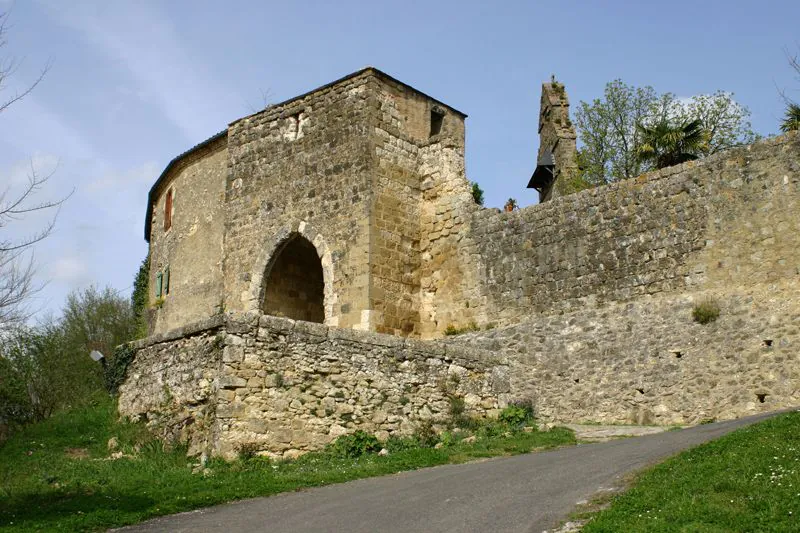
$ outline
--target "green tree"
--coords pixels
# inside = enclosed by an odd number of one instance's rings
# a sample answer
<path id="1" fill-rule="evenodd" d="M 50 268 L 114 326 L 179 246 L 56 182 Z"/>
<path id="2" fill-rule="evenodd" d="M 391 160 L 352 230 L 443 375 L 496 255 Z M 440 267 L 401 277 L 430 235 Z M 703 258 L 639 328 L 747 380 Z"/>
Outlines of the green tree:
<path id="1" fill-rule="evenodd" d="M 618 78 L 606 85 L 603 98 L 595 99 L 592 103 L 580 102 L 576 114 L 576 125 L 582 146 L 579 152 L 579 159 L 583 164 L 583 176 L 585 180 L 595 186 L 601 185 L 621 179 L 633 177 L 641 173 L 643 169 L 641 161 L 635 156 L 635 151 L 640 142 L 637 125 L 653 117 L 659 98 L 654 89 L 649 86 L 638 88 L 627 85 Z"/>
<path id="2" fill-rule="evenodd" d="M 688 161 L 697 159 L 706 149 L 708 135 L 699 119 L 688 121 L 681 121 L 664 118 L 652 126 L 639 125 L 637 128 L 640 132 L 641 141 L 636 150 L 637 157 L 643 162 L 659 169 L 679 164 Z"/>
<path id="3" fill-rule="evenodd" d="M 471 182 L 471 192 L 474 200 L 477 205 L 484 206 L 484 192 L 481 188 L 477 182 Z"/>
<path id="4" fill-rule="evenodd" d="M 753 143 L 757 138 L 748 119 L 750 114 L 749 110 L 734 100 L 732 93 L 718 91 L 713 94 L 698 95 L 692 98 L 688 102 L 679 104 L 676 118 L 683 122 L 698 120 L 707 137 L 701 152 L 701 156 L 706 156 L 743 144 Z"/>
<path id="5" fill-rule="evenodd" d="M 0 418 L 17 425 L 46 418 L 55 411 L 83 404 L 104 392 L 105 377 L 103 367 L 89 358 L 90 350 L 97 350 L 105 355 L 113 367 L 115 347 L 131 340 L 135 334 L 136 325 L 129 300 L 110 288 L 100 289 L 90 287 L 82 291 L 73 292 L 68 296 L 61 317 L 47 318 L 34 327 L 18 326 L 4 330 L 0 350 Z"/>
<path id="6" fill-rule="evenodd" d="M 595 99 L 592 103 L 580 102 L 576 114 L 576 124 L 581 145 L 578 156 L 582 180 L 594 186 L 601 185 L 621 179 L 634 177 L 653 168 L 654 161 L 639 157 L 639 148 L 642 143 L 642 130 L 639 125 L 652 128 L 668 122 L 687 123 L 698 120 L 706 138 L 698 155 L 705 156 L 740 144 L 752 142 L 756 138 L 748 120 L 750 113 L 748 109 L 735 101 L 731 93 L 720 91 L 710 95 L 699 95 L 687 100 L 678 100 L 673 93 L 658 94 L 651 86 L 640 88 L 627 85 L 621 80 L 614 80 L 606 85 L 603 98 Z"/>
<path id="7" fill-rule="evenodd" d="M 147 316 L 147 312 L 149 297 L 149 282 L 150 256 L 149 253 L 142 262 L 136 275 L 134 280 L 131 298 L 131 305 L 134 318 L 136 325 L 136 336 L 140 338 L 147 336 L 148 332 Z"/>
<path id="8" fill-rule="evenodd" d="M 787 105 L 785 116 L 780 126 L 782 132 L 796 131 L 800 130 L 800 105 L 795 103 L 789 103 Z"/>
<path id="9" fill-rule="evenodd" d="M 788 98 L 783 90 L 780 93 L 786 105 L 785 114 L 780 126 L 781 131 L 786 132 L 800 130 L 800 104 Z M 791 68 L 796 72 L 798 81 L 800 81 L 800 60 L 797 55 L 791 55 L 787 48 L 786 54 Z"/>

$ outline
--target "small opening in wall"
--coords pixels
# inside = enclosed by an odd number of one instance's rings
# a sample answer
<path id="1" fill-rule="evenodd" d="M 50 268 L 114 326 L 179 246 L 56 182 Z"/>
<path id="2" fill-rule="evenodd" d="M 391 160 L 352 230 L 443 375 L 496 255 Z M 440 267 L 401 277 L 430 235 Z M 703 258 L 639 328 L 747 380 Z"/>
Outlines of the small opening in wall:
<path id="1" fill-rule="evenodd" d="M 763 345 L 766 347 L 772 347 L 773 345 L 773 340 L 771 339 L 764 339 L 763 341 Z"/>
<path id="2" fill-rule="evenodd" d="M 681 351 L 675 351 L 673 352 L 675 356 L 675 357 L 679 359 L 682 358 L 683 354 Z"/>
<path id="3" fill-rule="evenodd" d="M 644 389 L 642 388 L 636 388 L 637 392 L 640 394 L 644 394 Z"/>
<path id="4" fill-rule="evenodd" d="M 573 380 L 575 384 L 580 383 L 580 379 L 578 378 L 576 378 Z"/>
<path id="5" fill-rule="evenodd" d="M 760 404 L 761 403 L 765 403 L 765 398 L 766 400 L 767 394 L 765 393 L 757 393 L 756 396 Z"/>
<path id="6" fill-rule="evenodd" d="M 444 112 L 438 109 L 432 109 L 430 119 L 430 137 L 440 134 L 442 128 L 444 116 Z"/>
<path id="7" fill-rule="evenodd" d="M 165 202 L 164 219 L 164 231 L 170 230 L 172 222 L 173 198 L 173 189 L 168 189 Z"/>

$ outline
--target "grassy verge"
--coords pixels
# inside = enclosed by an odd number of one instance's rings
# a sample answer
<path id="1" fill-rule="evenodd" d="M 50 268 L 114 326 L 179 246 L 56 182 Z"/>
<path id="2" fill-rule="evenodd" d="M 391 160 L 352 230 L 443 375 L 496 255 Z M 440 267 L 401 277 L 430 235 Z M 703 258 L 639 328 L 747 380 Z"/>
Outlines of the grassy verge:
<path id="1" fill-rule="evenodd" d="M 0 448 L 0 531 L 77 531 L 96 530 L 133 523 L 155 516 L 184 511 L 232 500 L 265 495 L 436 465 L 462 462 L 477 458 L 525 453 L 535 449 L 574 443 L 574 436 L 568 429 L 556 428 L 547 432 L 506 431 L 501 425 L 478 427 L 476 442 L 466 444 L 450 433 L 439 449 L 420 447 L 409 439 L 392 442 L 393 451 L 385 457 L 370 453 L 350 459 L 335 450 L 308 454 L 292 462 L 273 462 L 257 457 L 230 462 L 212 460 L 204 468 L 193 464 L 182 449 L 165 450 L 161 443 L 150 438 L 141 426 L 118 422 L 114 403 L 104 399 L 92 407 L 59 414 L 42 423 L 26 428 Z M 111 436 L 118 439 L 123 457 L 113 460 L 106 446 Z"/>
<path id="2" fill-rule="evenodd" d="M 638 477 L 632 489 L 614 498 L 610 507 L 593 516 L 582 531 L 586 533 L 609 532 L 793 532 L 800 531 L 800 413 L 792 412 L 737 431 L 720 439 L 685 452 L 647 471 Z"/>

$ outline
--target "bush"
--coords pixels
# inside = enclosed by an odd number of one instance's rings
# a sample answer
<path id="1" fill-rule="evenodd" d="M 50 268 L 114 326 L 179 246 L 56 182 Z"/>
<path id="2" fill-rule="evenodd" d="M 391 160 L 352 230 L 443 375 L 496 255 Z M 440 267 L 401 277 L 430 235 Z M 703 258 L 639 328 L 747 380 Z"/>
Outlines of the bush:
<path id="1" fill-rule="evenodd" d="M 458 335 L 464 333 L 476 331 L 480 331 L 480 327 L 478 326 L 476 322 L 472 321 L 467 325 L 459 328 L 451 324 L 447 326 L 443 333 L 447 336 Z"/>
<path id="2" fill-rule="evenodd" d="M 236 451 L 238 456 L 240 460 L 245 461 L 249 461 L 254 459 L 258 457 L 258 453 L 261 449 L 261 447 L 258 443 L 252 442 L 241 442 L 236 447 Z"/>
<path id="3" fill-rule="evenodd" d="M 439 438 L 433 426 L 433 422 L 430 420 L 423 420 L 418 426 L 415 432 L 414 436 L 420 447 L 429 448 L 434 447 L 439 442 Z"/>
<path id="4" fill-rule="evenodd" d="M 0 346 L 0 418 L 14 428 L 49 417 L 57 410 L 85 405 L 106 389 L 113 393 L 124 378 L 125 370 L 133 355 L 133 350 L 126 346 L 115 352 L 115 348 L 133 338 L 136 327 L 130 303 L 111 288 L 101 289 L 92 286 L 82 291 L 73 292 L 67 297 L 62 316 L 58 318 L 48 318 L 35 327 L 23 326 L 5 331 Z M 88 357 L 91 350 L 98 350 L 106 356 L 106 370 Z"/>
<path id="5" fill-rule="evenodd" d="M 481 188 L 477 182 L 471 182 L 471 192 L 474 200 L 477 205 L 484 206 L 484 192 Z"/>
<path id="6" fill-rule="evenodd" d="M 395 436 L 391 436 L 386 442 L 384 446 L 390 453 L 395 453 L 419 448 L 420 446 L 416 438 L 410 437 L 406 437 L 404 438 Z"/>
<path id="7" fill-rule="evenodd" d="M 500 414 L 498 418 L 499 421 L 513 428 L 518 428 L 533 420 L 534 416 L 534 412 L 532 402 L 529 400 L 522 400 L 520 401 L 513 402 L 504 409 Z"/>
<path id="8" fill-rule="evenodd" d="M 702 302 L 694 306 L 692 312 L 693 320 L 701 324 L 707 324 L 716 320 L 720 314 L 720 308 L 714 299 L 707 299 Z"/>
<path id="9" fill-rule="evenodd" d="M 356 458 L 369 453 L 374 453 L 380 451 L 382 447 L 380 441 L 373 435 L 369 434 L 362 430 L 358 430 L 352 434 L 340 436 L 332 445 L 332 450 L 334 454 L 345 457 L 352 458 Z"/>

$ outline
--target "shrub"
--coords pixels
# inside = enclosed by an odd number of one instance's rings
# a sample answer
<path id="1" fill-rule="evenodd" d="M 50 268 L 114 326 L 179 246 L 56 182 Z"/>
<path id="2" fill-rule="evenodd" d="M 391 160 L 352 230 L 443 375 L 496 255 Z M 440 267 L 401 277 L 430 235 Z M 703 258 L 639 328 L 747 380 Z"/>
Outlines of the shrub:
<path id="1" fill-rule="evenodd" d="M 720 314 L 720 308 L 714 299 L 707 299 L 693 307 L 692 314 L 693 320 L 701 324 L 707 324 L 716 320 Z"/>
<path id="2" fill-rule="evenodd" d="M 465 414 L 466 407 L 464 399 L 458 396 L 454 395 L 449 395 L 449 402 L 450 406 L 449 409 L 451 417 L 456 418 L 461 416 Z"/>
<path id="3" fill-rule="evenodd" d="M 401 437 L 393 436 L 386 440 L 384 447 L 391 453 L 395 453 L 419 448 L 420 446 L 416 438 L 412 437 L 407 437 L 403 438 Z"/>
<path id="4" fill-rule="evenodd" d="M 481 188 L 477 182 L 471 182 L 471 192 L 474 200 L 477 205 L 484 206 L 484 192 Z"/>
<path id="5" fill-rule="evenodd" d="M 529 400 L 521 400 L 519 401 L 513 402 L 504 409 L 503 410 L 498 417 L 499 421 L 513 428 L 518 428 L 533 420 L 534 416 L 534 412 L 532 402 Z"/>
<path id="6" fill-rule="evenodd" d="M 447 336 L 458 335 L 464 333 L 476 331 L 480 331 L 480 327 L 478 326 L 476 322 L 472 321 L 471 323 L 465 326 L 459 328 L 451 324 L 447 326 L 443 333 Z"/>
<path id="7" fill-rule="evenodd" d="M 374 453 L 380 451 L 382 447 L 380 441 L 373 435 L 369 434 L 362 430 L 358 430 L 352 434 L 340 436 L 332 445 L 332 451 L 337 455 L 350 458 L 356 458 L 369 453 Z"/>
<path id="8" fill-rule="evenodd" d="M 436 445 L 440 441 L 431 420 L 423 420 L 418 426 L 415 432 L 414 437 L 419 444 L 420 447 L 430 448 Z"/>
<path id="9" fill-rule="evenodd" d="M 257 457 L 257 453 L 261 448 L 259 444 L 254 442 L 241 442 L 236 447 L 236 451 L 240 460 L 244 461 L 248 461 L 253 459 Z"/>

